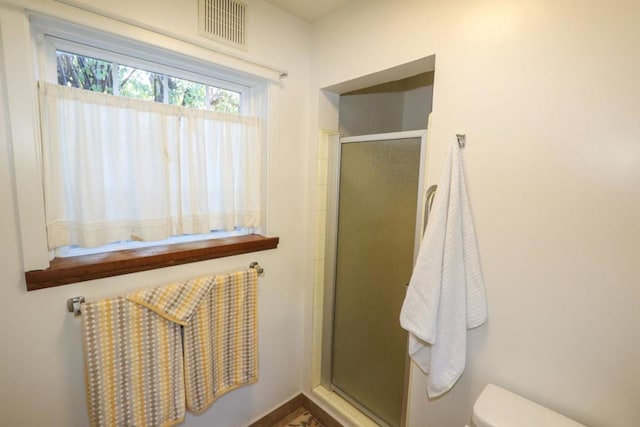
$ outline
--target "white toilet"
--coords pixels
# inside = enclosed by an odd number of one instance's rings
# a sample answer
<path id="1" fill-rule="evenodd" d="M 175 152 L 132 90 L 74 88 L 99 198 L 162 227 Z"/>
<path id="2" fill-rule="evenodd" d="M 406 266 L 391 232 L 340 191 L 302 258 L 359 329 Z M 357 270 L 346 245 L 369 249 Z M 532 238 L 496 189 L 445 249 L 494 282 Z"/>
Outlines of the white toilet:
<path id="1" fill-rule="evenodd" d="M 479 427 L 577 427 L 584 426 L 552 410 L 509 391 L 492 384 L 488 384 L 477 399 L 473 409 L 472 426 Z"/>

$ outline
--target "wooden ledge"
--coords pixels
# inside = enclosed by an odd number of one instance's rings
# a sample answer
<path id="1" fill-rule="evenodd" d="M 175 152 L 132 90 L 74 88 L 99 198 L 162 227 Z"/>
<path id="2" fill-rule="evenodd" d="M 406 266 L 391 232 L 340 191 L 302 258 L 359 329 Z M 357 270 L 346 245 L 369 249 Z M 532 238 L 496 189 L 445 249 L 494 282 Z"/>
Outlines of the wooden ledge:
<path id="1" fill-rule="evenodd" d="M 157 246 L 152 247 L 64 258 L 56 258 L 52 260 L 48 269 L 29 271 L 25 273 L 27 290 L 30 291 L 85 281 L 177 265 L 277 248 L 279 238 L 253 234 L 250 235 Z"/>

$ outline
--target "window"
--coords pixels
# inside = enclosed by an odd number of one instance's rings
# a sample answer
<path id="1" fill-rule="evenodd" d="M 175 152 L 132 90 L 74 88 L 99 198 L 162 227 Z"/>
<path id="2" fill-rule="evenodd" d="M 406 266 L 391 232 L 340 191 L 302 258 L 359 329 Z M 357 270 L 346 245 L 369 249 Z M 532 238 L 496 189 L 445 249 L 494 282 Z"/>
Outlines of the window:
<path id="1" fill-rule="evenodd" d="M 277 247 L 278 238 L 261 236 L 266 196 L 261 164 L 266 156 L 265 148 L 273 78 L 243 73 L 199 59 L 212 56 L 184 43 L 189 58 L 178 52 L 93 30 L 37 18 L 32 21 L 37 61 L 39 114 L 30 113 L 41 129 L 25 130 L 39 143 L 19 153 L 20 163 L 31 165 L 29 169 L 20 168 L 16 174 L 19 186 L 30 190 L 18 193 L 20 216 L 30 226 L 22 228 L 28 291 L 36 289 Z M 11 91 L 9 107 L 29 111 L 30 100 L 21 95 L 34 83 L 24 71 L 29 61 L 16 60 L 8 69 L 23 92 Z M 93 247 L 76 258 L 46 257 L 45 245 L 59 253 L 76 254 L 74 247 Z M 149 245 L 162 245 L 155 248 L 120 251 L 112 255 L 90 253 Z M 17 49 L 10 43 L 4 55 Z M 68 40 L 83 40 L 82 44 Z"/>
<path id="2" fill-rule="evenodd" d="M 79 51 L 55 48 L 57 88 L 42 81 L 39 86 L 42 130 L 45 206 L 48 246 L 60 257 L 251 233 L 260 227 L 260 127 L 258 118 L 241 115 L 244 88 L 235 85 L 236 91 L 204 76 L 107 51 L 90 50 L 102 55 L 86 55 L 78 45 Z"/>
<path id="3" fill-rule="evenodd" d="M 120 55 L 87 55 L 65 49 L 55 49 L 55 58 L 58 88 L 40 83 L 41 121 L 45 178 L 44 185 L 48 246 L 59 256 L 69 256 L 207 238 L 247 234 L 260 227 L 259 161 L 260 143 L 259 126 L 257 118 L 189 112 L 193 109 L 239 115 L 243 96 L 240 90 L 231 90 L 211 83 L 213 79 L 187 79 L 188 72 L 163 66 L 157 71 L 151 63 Z M 175 108 L 154 108 L 151 103 L 166 104 Z M 126 101 L 122 98 L 142 101 Z"/>
<path id="4" fill-rule="evenodd" d="M 240 113 L 240 102 L 241 96 L 239 92 L 172 76 L 165 73 L 159 73 L 114 62 L 94 58 L 75 53 L 56 50 L 57 80 L 60 85 L 104 93 L 124 96 L 130 98 L 153 101 L 162 103 L 230 113 Z"/>

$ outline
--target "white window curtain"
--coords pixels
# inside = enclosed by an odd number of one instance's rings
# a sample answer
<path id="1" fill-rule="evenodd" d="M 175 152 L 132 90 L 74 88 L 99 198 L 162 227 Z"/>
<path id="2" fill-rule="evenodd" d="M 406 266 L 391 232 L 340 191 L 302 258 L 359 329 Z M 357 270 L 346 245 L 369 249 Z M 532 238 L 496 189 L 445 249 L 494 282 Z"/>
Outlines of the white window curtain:
<path id="1" fill-rule="evenodd" d="M 93 247 L 124 240 L 157 241 L 176 235 L 207 233 L 213 230 L 232 230 L 236 227 L 255 228 L 260 227 L 260 126 L 258 118 L 213 112 L 132 99 L 39 82 L 41 116 L 42 152 L 47 232 L 49 249 L 71 245 Z"/>

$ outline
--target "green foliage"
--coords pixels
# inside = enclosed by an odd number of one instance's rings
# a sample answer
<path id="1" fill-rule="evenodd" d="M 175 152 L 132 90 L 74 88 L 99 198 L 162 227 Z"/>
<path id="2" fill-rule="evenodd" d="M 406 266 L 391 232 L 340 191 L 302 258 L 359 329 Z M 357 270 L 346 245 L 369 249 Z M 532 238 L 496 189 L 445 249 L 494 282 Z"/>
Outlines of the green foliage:
<path id="1" fill-rule="evenodd" d="M 209 93 L 209 104 L 213 110 L 222 112 L 235 113 L 239 113 L 240 103 L 240 94 L 236 92 L 214 87 L 208 87 Z"/>
<path id="2" fill-rule="evenodd" d="M 97 92 L 113 94 L 113 64 L 109 62 L 103 61 L 93 58 L 62 52 L 57 52 L 57 63 L 58 83 L 65 86 L 80 88 Z"/>
<path id="3" fill-rule="evenodd" d="M 58 84 L 103 93 L 114 94 L 114 74 L 118 76 L 119 87 L 117 93 L 130 98 L 160 102 L 164 102 L 165 90 L 165 80 L 167 88 L 167 99 L 169 104 L 230 113 L 239 113 L 240 101 L 240 93 L 199 83 L 131 67 L 84 56 L 58 51 L 57 56 Z"/>
<path id="4" fill-rule="evenodd" d="M 169 77 L 168 81 L 169 91 L 169 103 L 171 104 L 231 113 L 238 113 L 240 98 L 239 93 L 194 82 L 173 77 Z"/>
<path id="5" fill-rule="evenodd" d="M 162 75 L 126 66 L 120 65 L 118 70 L 120 85 L 120 95 L 132 98 L 146 100 L 150 100 L 163 103 L 164 99 L 164 76 Z"/>

